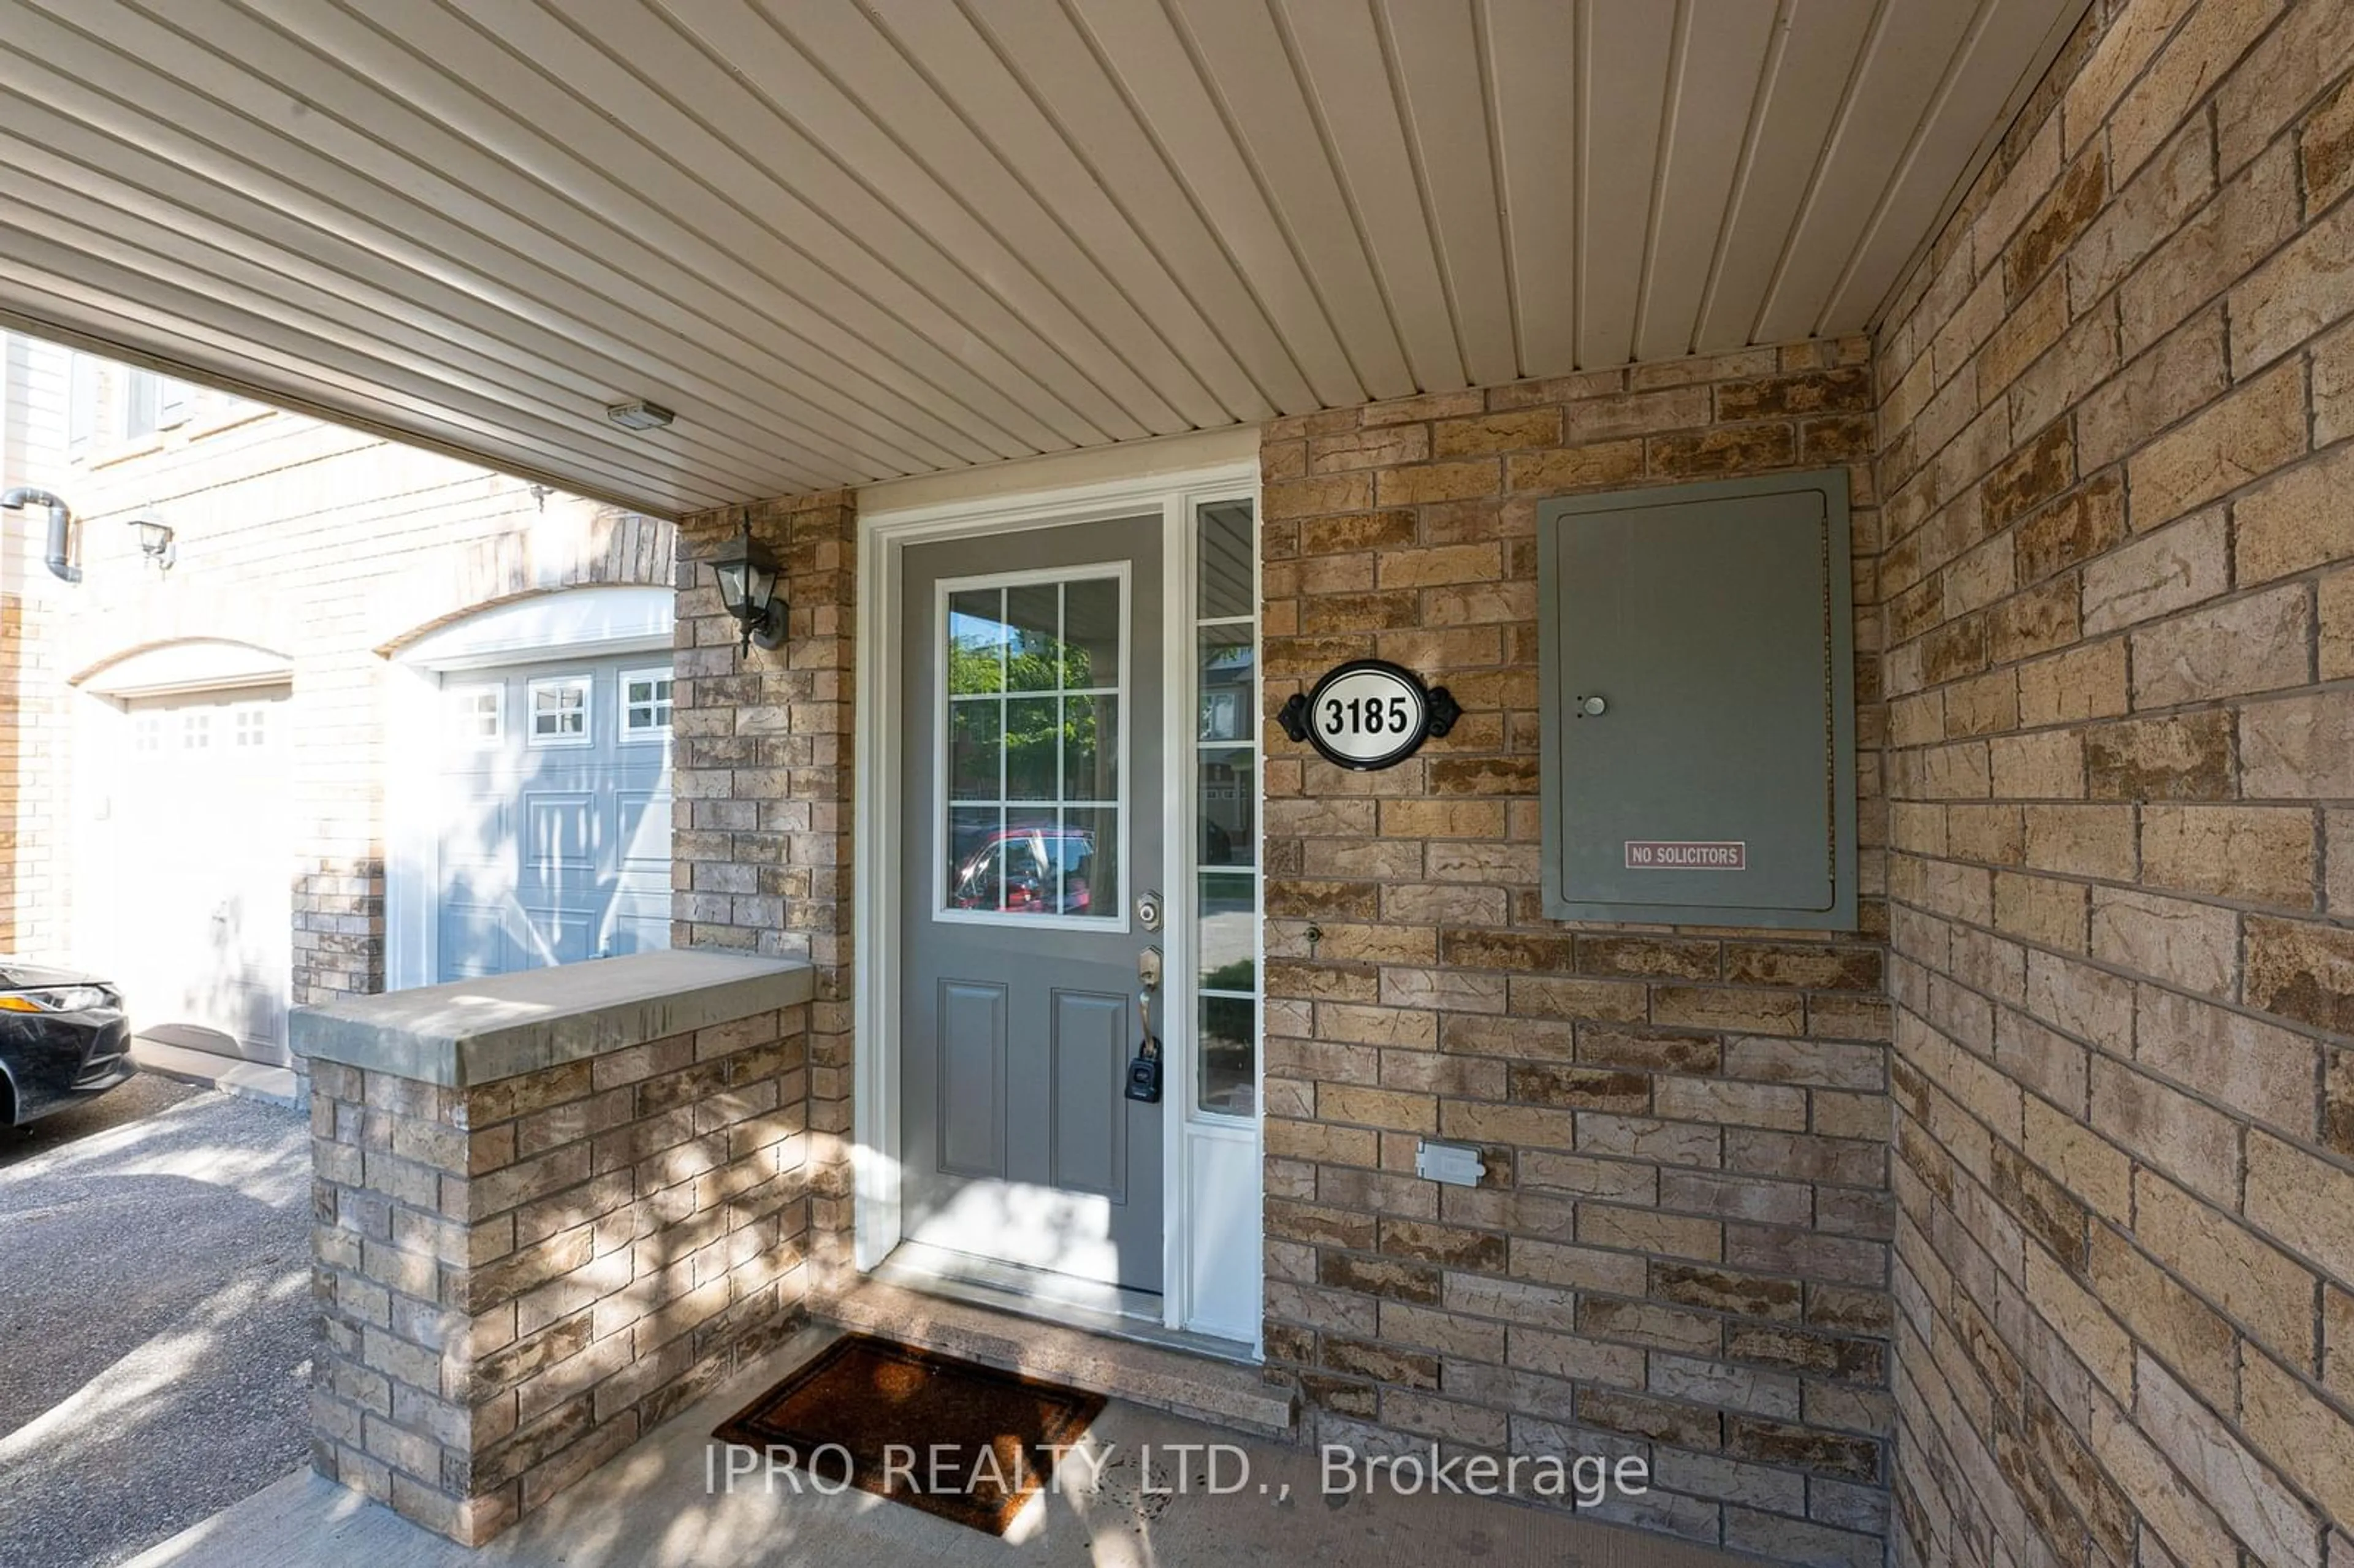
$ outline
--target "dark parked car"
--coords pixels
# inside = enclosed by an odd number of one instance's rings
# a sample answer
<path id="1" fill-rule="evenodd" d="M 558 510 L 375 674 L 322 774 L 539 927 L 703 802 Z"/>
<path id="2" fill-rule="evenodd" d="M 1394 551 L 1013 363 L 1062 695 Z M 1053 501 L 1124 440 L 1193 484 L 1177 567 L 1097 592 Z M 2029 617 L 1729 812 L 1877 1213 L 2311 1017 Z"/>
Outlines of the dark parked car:
<path id="1" fill-rule="evenodd" d="M 113 1088 L 135 1075 L 130 1052 L 131 1033 L 119 992 L 111 985 L 88 975 L 0 957 L 0 1127 L 19 1126 Z"/>
<path id="2" fill-rule="evenodd" d="M 957 867 L 949 901 L 954 908 L 998 910 L 1002 890 L 1003 910 L 1013 913 L 1084 915 L 1090 913 L 1089 878 L 1094 858 L 1094 834 L 1084 830 L 1024 827 L 993 832 Z"/>

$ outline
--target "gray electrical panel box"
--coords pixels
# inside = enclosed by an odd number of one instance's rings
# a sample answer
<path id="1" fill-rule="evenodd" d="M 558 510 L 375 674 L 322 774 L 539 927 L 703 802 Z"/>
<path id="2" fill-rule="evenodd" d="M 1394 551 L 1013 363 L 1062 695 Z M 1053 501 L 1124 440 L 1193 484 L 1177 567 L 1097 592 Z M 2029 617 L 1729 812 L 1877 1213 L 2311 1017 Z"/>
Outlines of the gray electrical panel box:
<path id="1" fill-rule="evenodd" d="M 1560 499 L 1543 504 L 1538 517 L 1545 914 L 1553 918 L 1850 930 L 1856 923 L 1856 836 L 1851 598 L 1847 474 L 1825 471 Z"/>

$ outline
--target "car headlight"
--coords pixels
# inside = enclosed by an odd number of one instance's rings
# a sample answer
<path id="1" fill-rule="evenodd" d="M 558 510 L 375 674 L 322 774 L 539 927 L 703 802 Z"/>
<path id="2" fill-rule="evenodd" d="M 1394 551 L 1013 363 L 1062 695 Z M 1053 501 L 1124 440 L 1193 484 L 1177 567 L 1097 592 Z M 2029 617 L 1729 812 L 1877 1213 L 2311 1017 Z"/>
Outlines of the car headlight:
<path id="1" fill-rule="evenodd" d="M 112 1005 L 112 993 L 105 988 L 97 986 L 69 986 L 66 987 L 29 989 L 0 992 L 0 1011 L 37 1013 L 73 1012 L 94 1010 Z"/>

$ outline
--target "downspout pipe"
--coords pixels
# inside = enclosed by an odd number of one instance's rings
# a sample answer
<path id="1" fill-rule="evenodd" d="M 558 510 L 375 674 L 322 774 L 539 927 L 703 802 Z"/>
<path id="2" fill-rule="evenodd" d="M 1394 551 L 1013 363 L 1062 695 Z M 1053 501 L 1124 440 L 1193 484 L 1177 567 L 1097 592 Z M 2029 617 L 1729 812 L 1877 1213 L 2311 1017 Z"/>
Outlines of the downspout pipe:
<path id="1" fill-rule="evenodd" d="M 44 507 L 48 510 L 47 566 L 54 576 L 69 584 L 80 582 L 82 571 L 72 560 L 72 513 L 68 503 L 56 493 L 32 487 L 16 487 L 0 493 L 0 507 L 15 512 L 28 504 Z"/>

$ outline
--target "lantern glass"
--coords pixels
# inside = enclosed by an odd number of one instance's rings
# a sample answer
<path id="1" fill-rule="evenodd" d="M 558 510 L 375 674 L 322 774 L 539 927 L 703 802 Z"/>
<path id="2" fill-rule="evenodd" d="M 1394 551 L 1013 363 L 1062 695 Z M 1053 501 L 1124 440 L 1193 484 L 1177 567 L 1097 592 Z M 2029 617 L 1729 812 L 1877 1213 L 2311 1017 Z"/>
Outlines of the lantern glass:
<path id="1" fill-rule="evenodd" d="M 785 623 L 785 607 L 775 599 L 779 579 L 776 565 L 765 550 L 752 541 L 748 528 L 742 536 L 709 560 L 723 606 L 742 630 L 744 651 L 756 642 L 766 649 L 781 645 Z"/>
<path id="2" fill-rule="evenodd" d="M 714 568 L 719 592 L 724 608 L 733 616 L 746 606 L 746 579 L 750 570 L 749 562 L 737 560 L 714 562 Z"/>

